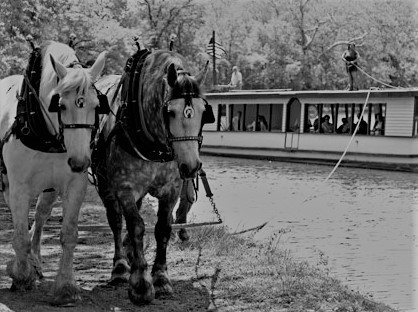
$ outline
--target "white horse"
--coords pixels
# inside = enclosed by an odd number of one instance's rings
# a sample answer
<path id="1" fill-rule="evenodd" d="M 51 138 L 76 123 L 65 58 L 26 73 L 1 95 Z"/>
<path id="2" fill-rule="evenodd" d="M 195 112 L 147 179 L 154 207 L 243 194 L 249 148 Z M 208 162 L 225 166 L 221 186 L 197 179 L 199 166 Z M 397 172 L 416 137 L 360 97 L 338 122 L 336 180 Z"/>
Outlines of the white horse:
<path id="1" fill-rule="evenodd" d="M 92 132 L 95 128 L 97 115 L 96 108 L 100 107 L 98 91 L 93 84 L 99 76 L 105 65 L 105 52 L 101 53 L 91 68 L 87 69 L 73 63 L 78 61 L 74 50 L 66 45 L 54 42 L 49 42 L 41 47 L 42 76 L 39 89 L 39 100 L 48 130 L 53 135 L 58 134 L 64 151 L 51 153 L 30 148 L 22 143 L 23 129 L 11 131 L 16 116 L 19 93 L 24 76 L 10 76 L 0 81 L 0 138 L 2 142 L 3 169 L 2 174 L 4 198 L 10 209 L 13 217 L 14 234 L 12 243 L 16 256 L 7 266 L 7 272 L 13 281 L 11 290 L 29 290 L 34 287 L 37 277 L 42 278 L 40 249 L 42 229 L 51 212 L 52 205 L 59 194 L 63 204 L 63 221 L 60 236 L 63 251 L 54 287 L 54 305 L 70 305 L 81 298 L 73 276 L 73 255 L 78 236 L 78 221 L 79 211 L 86 192 L 87 182 L 87 169 L 90 165 Z M 28 217 L 30 201 L 38 195 L 36 208 L 35 221 L 30 232 L 28 230 Z M 55 95 L 55 102 L 50 100 L 55 94 L 59 94 L 59 102 Z"/>

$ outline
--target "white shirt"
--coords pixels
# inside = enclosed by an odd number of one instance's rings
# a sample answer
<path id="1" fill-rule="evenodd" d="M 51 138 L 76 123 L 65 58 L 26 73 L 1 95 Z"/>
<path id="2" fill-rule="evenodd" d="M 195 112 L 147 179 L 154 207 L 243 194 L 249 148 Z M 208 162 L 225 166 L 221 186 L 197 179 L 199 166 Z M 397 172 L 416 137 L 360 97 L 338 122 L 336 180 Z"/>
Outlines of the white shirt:
<path id="1" fill-rule="evenodd" d="M 231 78 L 231 85 L 235 87 L 241 88 L 242 86 L 242 75 L 238 70 L 237 72 L 233 72 Z"/>

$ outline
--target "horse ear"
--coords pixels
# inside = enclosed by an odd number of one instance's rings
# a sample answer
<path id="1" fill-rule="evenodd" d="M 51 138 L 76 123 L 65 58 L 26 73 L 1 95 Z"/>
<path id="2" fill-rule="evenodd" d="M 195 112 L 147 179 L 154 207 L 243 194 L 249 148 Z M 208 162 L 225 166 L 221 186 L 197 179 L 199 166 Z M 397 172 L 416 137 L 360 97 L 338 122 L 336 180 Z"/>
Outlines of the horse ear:
<path id="1" fill-rule="evenodd" d="M 207 61 L 205 65 L 205 66 L 202 71 L 195 76 L 195 78 L 199 85 L 202 85 L 204 82 L 205 81 L 209 66 L 209 61 Z"/>
<path id="2" fill-rule="evenodd" d="M 105 64 L 106 51 L 105 51 L 101 53 L 100 53 L 94 64 L 91 66 L 90 70 L 90 74 L 93 81 L 96 81 L 97 79 L 100 75 L 104 68 Z"/>
<path id="3" fill-rule="evenodd" d="M 173 88 L 178 77 L 176 68 L 174 63 L 171 63 L 168 68 L 167 77 L 167 81 L 170 87 Z"/>
<path id="4" fill-rule="evenodd" d="M 52 66 L 58 77 L 61 80 L 66 76 L 67 72 L 67 71 L 64 65 L 62 65 L 58 60 L 57 62 L 51 54 L 50 55 L 50 61 L 51 59 Z"/>

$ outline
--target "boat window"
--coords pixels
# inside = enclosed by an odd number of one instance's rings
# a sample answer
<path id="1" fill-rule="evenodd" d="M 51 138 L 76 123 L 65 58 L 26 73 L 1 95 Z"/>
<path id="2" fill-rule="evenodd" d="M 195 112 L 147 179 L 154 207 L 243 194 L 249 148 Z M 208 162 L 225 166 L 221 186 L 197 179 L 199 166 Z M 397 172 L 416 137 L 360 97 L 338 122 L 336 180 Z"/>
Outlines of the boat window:
<path id="1" fill-rule="evenodd" d="M 218 116 L 217 131 L 227 131 L 227 130 L 229 127 L 229 122 L 226 111 L 226 105 L 224 104 L 219 104 L 218 107 Z"/>
<path id="2" fill-rule="evenodd" d="M 301 105 L 300 101 L 296 98 L 291 98 L 293 99 L 290 99 L 288 104 L 287 107 L 287 116 L 286 121 L 287 119 L 286 127 L 286 131 L 289 132 L 299 132 L 300 130 L 300 123 L 301 109 Z"/>
<path id="3" fill-rule="evenodd" d="M 351 132 L 353 122 L 351 117 L 352 115 L 351 111 L 352 107 L 350 104 L 337 104 L 336 107 L 336 127 L 335 132 L 339 134 L 350 134 Z"/>
<path id="4" fill-rule="evenodd" d="M 350 104 L 342 104 L 337 103 L 333 104 L 305 104 L 305 117 L 304 133 L 325 133 L 348 134 L 352 134 L 358 122 L 360 121 L 360 125 L 357 134 L 364 135 L 384 135 L 384 131 L 386 111 L 386 104 L 382 103 L 377 103 L 369 104 L 364 113 L 361 121 L 358 119 L 363 109 L 363 104 L 358 104 L 354 103 Z"/>
<path id="5" fill-rule="evenodd" d="M 323 133 L 333 133 L 335 132 L 334 127 L 335 119 L 334 114 L 335 110 L 335 106 L 330 104 L 324 104 L 322 108 L 322 115 L 320 132 Z"/>
<path id="6" fill-rule="evenodd" d="M 227 105 L 219 105 L 218 112 L 219 116 L 218 131 L 269 131 L 278 132 L 282 131 L 283 113 L 283 104 L 231 104 Z"/>
<path id="7" fill-rule="evenodd" d="M 303 132 L 308 133 L 314 133 L 317 129 L 314 128 L 314 124 L 318 117 L 318 105 L 316 104 L 307 104 L 309 105 L 305 105 L 305 122 Z M 318 125 L 317 123 L 316 126 Z"/>
<path id="8" fill-rule="evenodd" d="M 370 126 L 371 124 L 370 133 L 372 135 L 384 135 L 385 133 L 385 129 L 386 109 L 386 105 L 384 104 L 374 104 L 370 106 Z"/>
<path id="9" fill-rule="evenodd" d="M 271 104 L 271 109 L 270 128 L 272 132 L 280 132 L 282 131 L 283 113 L 283 104 Z"/>
<path id="10" fill-rule="evenodd" d="M 220 130 L 223 131 L 243 131 L 245 109 L 245 105 L 241 104 L 238 105 L 227 105 L 226 104 L 227 108 L 225 108 L 226 116 L 226 120 L 224 130 Z"/>
<path id="11" fill-rule="evenodd" d="M 413 134 L 414 136 L 418 136 L 418 100 L 416 97 L 415 100 L 415 104 L 414 113 L 414 117 Z"/>

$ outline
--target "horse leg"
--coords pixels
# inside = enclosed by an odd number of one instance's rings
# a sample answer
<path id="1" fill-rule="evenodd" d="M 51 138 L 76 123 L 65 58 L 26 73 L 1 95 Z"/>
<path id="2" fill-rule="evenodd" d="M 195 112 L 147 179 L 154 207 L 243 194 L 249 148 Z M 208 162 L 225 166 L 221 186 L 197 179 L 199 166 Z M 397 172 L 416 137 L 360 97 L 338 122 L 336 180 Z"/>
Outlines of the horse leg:
<path id="1" fill-rule="evenodd" d="M 87 184 L 87 179 L 85 175 L 80 175 L 80 178 L 73 180 L 66 188 L 63 198 L 63 221 L 60 236 L 60 240 L 63 250 L 57 275 L 54 288 L 54 304 L 61 306 L 71 306 L 77 301 L 81 299 L 79 292 L 74 279 L 73 270 L 73 262 L 74 250 L 76 246 L 78 237 L 78 220 L 80 208 L 86 192 Z"/>
<path id="2" fill-rule="evenodd" d="M 9 187 L 8 176 L 5 174 L 4 173 L 2 179 L 3 187 L 3 191 L 2 189 L 3 195 L 3 197 L 5 202 L 8 207 L 10 207 L 9 198 Z"/>
<path id="3" fill-rule="evenodd" d="M 107 199 L 103 201 L 106 208 L 106 213 L 109 225 L 113 233 L 115 251 L 113 261 L 113 268 L 111 274 L 111 278 L 109 282 L 112 285 L 116 285 L 120 283 L 124 283 L 128 282 L 130 274 L 130 266 L 126 256 L 123 249 L 122 242 L 122 230 L 123 224 L 122 213 L 119 206 L 117 201 L 113 198 L 112 200 Z"/>
<path id="4" fill-rule="evenodd" d="M 189 198 L 191 193 L 190 192 L 194 193 L 193 185 L 192 181 L 188 180 L 184 180 L 183 183 L 182 190 L 180 196 L 180 201 L 178 209 L 176 211 L 176 216 L 175 223 L 178 224 L 187 223 L 187 215 L 191 208 L 195 198 Z M 181 241 L 189 241 L 189 236 L 185 228 L 181 228 L 178 233 L 178 235 Z"/>
<path id="5" fill-rule="evenodd" d="M 136 304 L 142 304 L 151 302 L 155 298 L 155 293 L 148 267 L 144 254 L 144 245 L 143 240 L 145 232 L 145 225 L 143 220 L 139 213 L 131 190 L 126 189 L 116 192 L 120 207 L 123 207 L 123 212 L 126 222 L 129 238 L 133 248 L 133 260 L 131 264 L 131 274 L 129 280 L 129 289 L 128 293 L 131 301 Z"/>
<path id="6" fill-rule="evenodd" d="M 106 167 L 101 163 L 97 168 L 98 193 L 106 209 L 106 214 L 108 222 L 113 234 L 114 242 L 114 249 L 113 266 L 110 279 L 109 284 L 113 285 L 128 282 L 130 271 L 130 266 L 123 252 L 122 243 L 122 237 L 123 215 L 118 202 L 109 188 L 109 185 L 106 173 Z"/>
<path id="7" fill-rule="evenodd" d="M 9 191 L 8 202 L 12 214 L 14 230 L 12 245 L 16 255 L 15 259 L 7 263 L 7 273 L 13 279 L 11 290 L 29 290 L 34 287 L 37 275 L 36 268 L 40 267 L 35 258 L 31 256 L 31 245 L 28 228 L 28 215 L 31 195 L 19 188 L 12 188 Z"/>
<path id="8" fill-rule="evenodd" d="M 109 181 L 107 175 L 106 159 L 102 159 L 97 162 L 96 172 L 98 185 L 98 193 L 106 209 L 106 214 L 108 222 L 113 234 L 114 242 L 114 249 L 113 266 L 110 279 L 109 284 L 113 285 L 128 282 L 130 274 L 130 266 L 123 251 L 122 242 L 122 236 L 123 218 L 122 211 L 115 196 L 111 191 L 109 185 Z M 99 147 L 104 148 L 105 146 L 104 139 L 99 140 Z M 101 152 L 105 155 L 105 150 Z"/>
<path id="9" fill-rule="evenodd" d="M 166 252 L 171 233 L 172 226 L 172 213 L 178 197 L 178 192 L 173 192 L 173 194 L 167 198 L 159 199 L 158 220 L 155 227 L 155 237 L 157 245 L 157 249 L 156 256 L 152 271 L 154 288 L 157 294 L 172 294 L 173 290 L 172 285 L 168 277 L 166 261 Z"/>
<path id="10" fill-rule="evenodd" d="M 40 265 L 42 262 L 40 248 L 41 250 L 41 245 L 42 231 L 45 224 L 52 211 L 52 206 L 55 201 L 57 197 L 57 193 L 53 190 L 51 191 L 44 192 L 39 195 L 36 206 L 35 220 L 31 228 L 30 233 L 32 245 L 32 253 L 37 260 Z M 38 272 L 38 276 L 41 280 L 43 278 L 42 269 Z"/>

